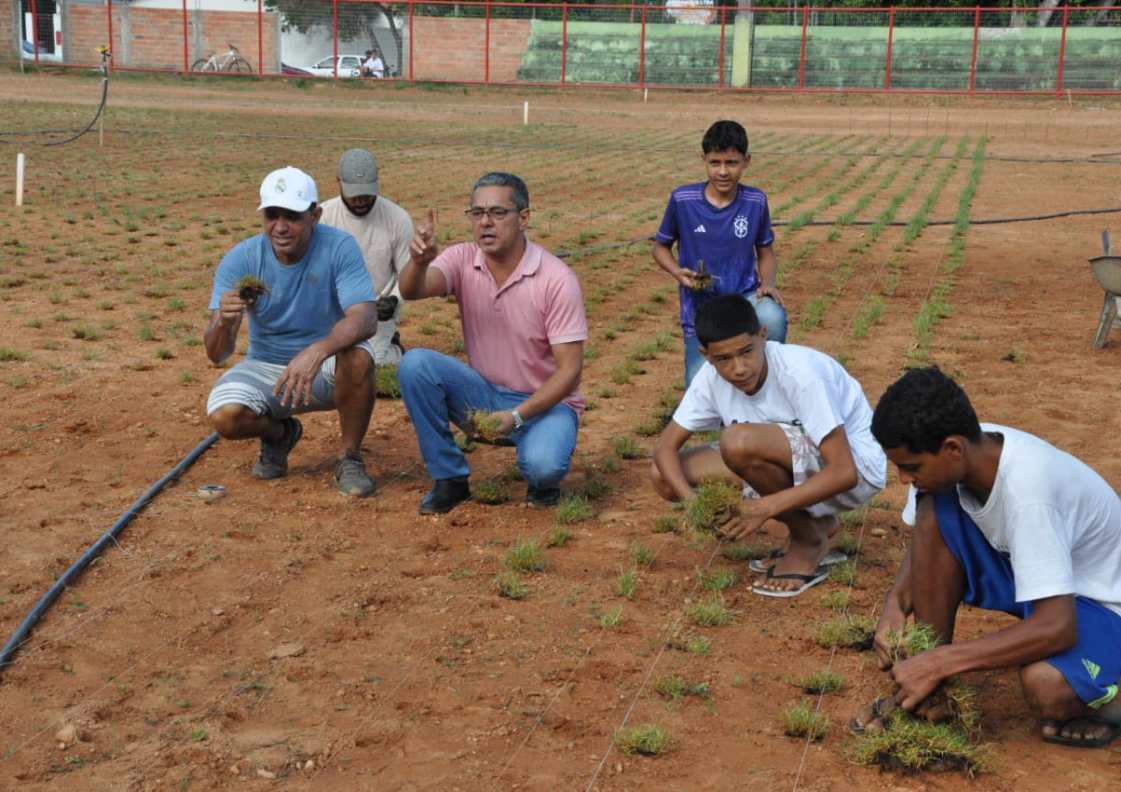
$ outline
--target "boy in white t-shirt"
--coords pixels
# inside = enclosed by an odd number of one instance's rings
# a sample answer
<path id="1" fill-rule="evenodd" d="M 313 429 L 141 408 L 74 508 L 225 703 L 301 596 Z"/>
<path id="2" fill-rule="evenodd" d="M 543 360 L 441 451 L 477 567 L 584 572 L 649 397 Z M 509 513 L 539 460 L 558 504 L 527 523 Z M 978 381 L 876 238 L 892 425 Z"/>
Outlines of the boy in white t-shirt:
<path id="1" fill-rule="evenodd" d="M 1043 740 L 1079 747 L 1104 746 L 1121 734 L 1121 702 L 1117 696 L 1121 667 L 1121 500 L 1113 489 L 1085 463 L 1030 434 L 995 424 L 980 424 L 963 390 L 936 367 L 909 371 L 886 391 L 875 411 L 871 430 L 912 490 L 904 520 L 915 525 L 910 547 L 886 601 L 875 637 L 880 661 L 900 686 L 894 702 L 909 710 L 917 707 L 948 678 L 968 670 L 1018 667 L 1026 700 L 1041 717 Z M 889 631 L 900 630 L 909 615 L 934 628 L 943 644 L 891 667 L 886 651 Z M 957 610 L 962 602 L 981 608 L 1003 611 L 1021 618 L 1017 624 L 982 638 L 952 643 Z"/>
<path id="2" fill-rule="evenodd" d="M 774 551 L 770 562 L 754 569 L 762 574 L 753 587 L 754 593 L 775 597 L 792 597 L 827 579 L 828 538 L 837 526 L 836 514 L 862 506 L 886 484 L 886 458 L 870 433 L 872 411 L 858 382 L 830 357 L 807 347 L 769 342 L 750 301 L 736 294 L 721 296 L 703 305 L 696 314 L 696 333 L 706 363 L 701 367 L 656 445 L 652 475 L 655 491 L 668 500 L 688 500 L 699 482 L 719 477 L 744 486 L 745 499 L 739 520 L 724 534 L 731 539 L 758 528 L 768 519 L 775 518 L 788 526 L 791 538 L 785 551 Z M 718 444 L 681 451 L 693 432 L 721 428 Z"/>

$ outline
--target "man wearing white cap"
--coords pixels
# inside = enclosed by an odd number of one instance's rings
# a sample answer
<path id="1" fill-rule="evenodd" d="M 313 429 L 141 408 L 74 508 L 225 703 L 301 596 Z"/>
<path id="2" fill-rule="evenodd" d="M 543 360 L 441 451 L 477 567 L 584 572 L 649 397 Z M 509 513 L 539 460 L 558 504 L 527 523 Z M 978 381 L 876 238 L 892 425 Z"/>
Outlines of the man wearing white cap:
<path id="1" fill-rule="evenodd" d="M 269 173 L 260 187 L 263 232 L 237 244 L 222 260 L 215 275 L 210 304 L 212 317 L 203 337 L 209 360 L 219 365 L 233 353 L 242 319 L 248 317 L 249 345 L 246 358 L 223 374 L 209 395 L 207 412 L 214 429 L 225 439 L 261 438 L 260 456 L 251 473 L 258 479 L 275 479 L 288 474 L 288 457 L 303 433 L 296 413 L 337 409 L 341 427 L 341 452 L 335 466 L 335 481 L 343 494 L 366 497 L 376 488 L 363 464 L 361 445 L 369 424 L 375 399 L 373 349 L 369 340 L 377 328 L 374 291 L 358 246 L 349 234 L 317 223 L 321 214 L 315 182 L 298 168 L 288 167 Z"/>
<path id="2" fill-rule="evenodd" d="M 337 178 L 340 195 L 323 203 L 322 222 L 348 232 L 355 237 L 364 256 L 378 299 L 378 331 L 372 340 L 376 363 L 396 365 L 404 352 L 397 329 L 401 314 L 398 274 L 410 260 L 410 245 L 414 235 L 414 227 L 408 212 L 379 193 L 379 171 L 374 157 L 368 150 L 355 148 L 345 151 L 338 162 Z"/>

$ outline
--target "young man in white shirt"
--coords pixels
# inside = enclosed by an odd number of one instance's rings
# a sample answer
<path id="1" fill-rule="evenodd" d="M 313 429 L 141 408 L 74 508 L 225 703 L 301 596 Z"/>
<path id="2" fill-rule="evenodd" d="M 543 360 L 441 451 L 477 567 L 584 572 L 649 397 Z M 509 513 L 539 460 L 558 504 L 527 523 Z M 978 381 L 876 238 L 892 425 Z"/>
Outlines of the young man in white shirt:
<path id="1" fill-rule="evenodd" d="M 695 329 L 705 360 L 656 445 L 652 474 L 655 490 L 668 500 L 687 500 L 694 495 L 693 487 L 706 479 L 719 478 L 744 486 L 745 498 L 738 521 L 723 533 L 730 539 L 757 529 L 771 517 L 786 524 L 791 534 L 787 549 L 772 554 L 770 563 L 754 569 L 762 574 L 753 587 L 754 593 L 775 597 L 792 597 L 827 579 L 828 538 L 837 526 L 836 514 L 862 506 L 886 484 L 886 458 L 870 433 L 872 411 L 859 384 L 830 356 L 806 347 L 767 341 L 766 332 L 748 298 L 735 294 L 718 297 L 698 308 Z M 720 443 L 681 451 L 693 432 L 721 428 Z"/>
<path id="2" fill-rule="evenodd" d="M 1025 698 L 1041 718 L 1043 740 L 1079 747 L 1105 746 L 1121 732 L 1121 703 L 1117 696 L 1121 667 L 1121 500 L 1109 484 L 1083 462 L 1028 433 L 995 424 L 980 424 L 962 388 L 935 367 L 909 371 L 886 391 L 874 413 L 872 432 L 912 489 L 904 520 L 915 524 L 911 544 L 885 604 L 875 637 L 880 661 L 900 686 L 894 702 L 909 710 L 916 708 L 949 677 L 966 671 L 1018 667 Z M 909 616 L 934 628 L 943 644 L 891 667 L 886 650 L 889 631 L 900 630 Z M 1020 622 L 983 638 L 953 642 L 955 618 L 961 603 L 1019 616 Z"/>
<path id="3" fill-rule="evenodd" d="M 379 170 L 373 154 L 365 149 L 348 149 L 341 157 L 338 164 L 337 178 L 340 195 L 323 203 L 321 222 L 348 232 L 356 239 L 364 257 L 377 296 L 378 330 L 372 341 L 376 365 L 397 365 L 404 353 L 397 327 L 402 317 L 398 275 L 410 259 L 410 246 L 415 233 L 413 223 L 407 211 L 379 193 Z"/>

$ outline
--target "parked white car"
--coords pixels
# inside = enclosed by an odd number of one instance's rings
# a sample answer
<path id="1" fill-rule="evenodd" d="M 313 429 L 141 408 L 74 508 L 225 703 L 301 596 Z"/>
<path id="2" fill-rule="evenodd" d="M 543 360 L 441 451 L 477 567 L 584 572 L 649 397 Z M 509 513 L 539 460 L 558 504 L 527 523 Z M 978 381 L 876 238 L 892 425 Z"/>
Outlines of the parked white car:
<path id="1" fill-rule="evenodd" d="M 356 78 L 360 76 L 363 56 L 356 54 L 341 54 L 337 56 L 338 66 L 338 78 Z M 322 59 L 311 66 L 301 68 L 314 76 L 321 77 L 333 77 L 335 73 L 334 69 L 335 57 L 331 56 Z"/>

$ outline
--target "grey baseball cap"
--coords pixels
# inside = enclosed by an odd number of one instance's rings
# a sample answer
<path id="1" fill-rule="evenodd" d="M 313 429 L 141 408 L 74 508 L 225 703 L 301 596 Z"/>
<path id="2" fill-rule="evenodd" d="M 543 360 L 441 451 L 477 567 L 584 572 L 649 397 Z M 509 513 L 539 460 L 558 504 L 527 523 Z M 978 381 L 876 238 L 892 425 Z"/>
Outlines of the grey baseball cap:
<path id="1" fill-rule="evenodd" d="M 340 159 L 338 167 L 338 177 L 341 184 L 341 190 L 344 197 L 349 198 L 360 196 L 378 195 L 379 190 L 378 167 L 374 157 L 368 150 L 356 148 L 345 151 Z"/>

